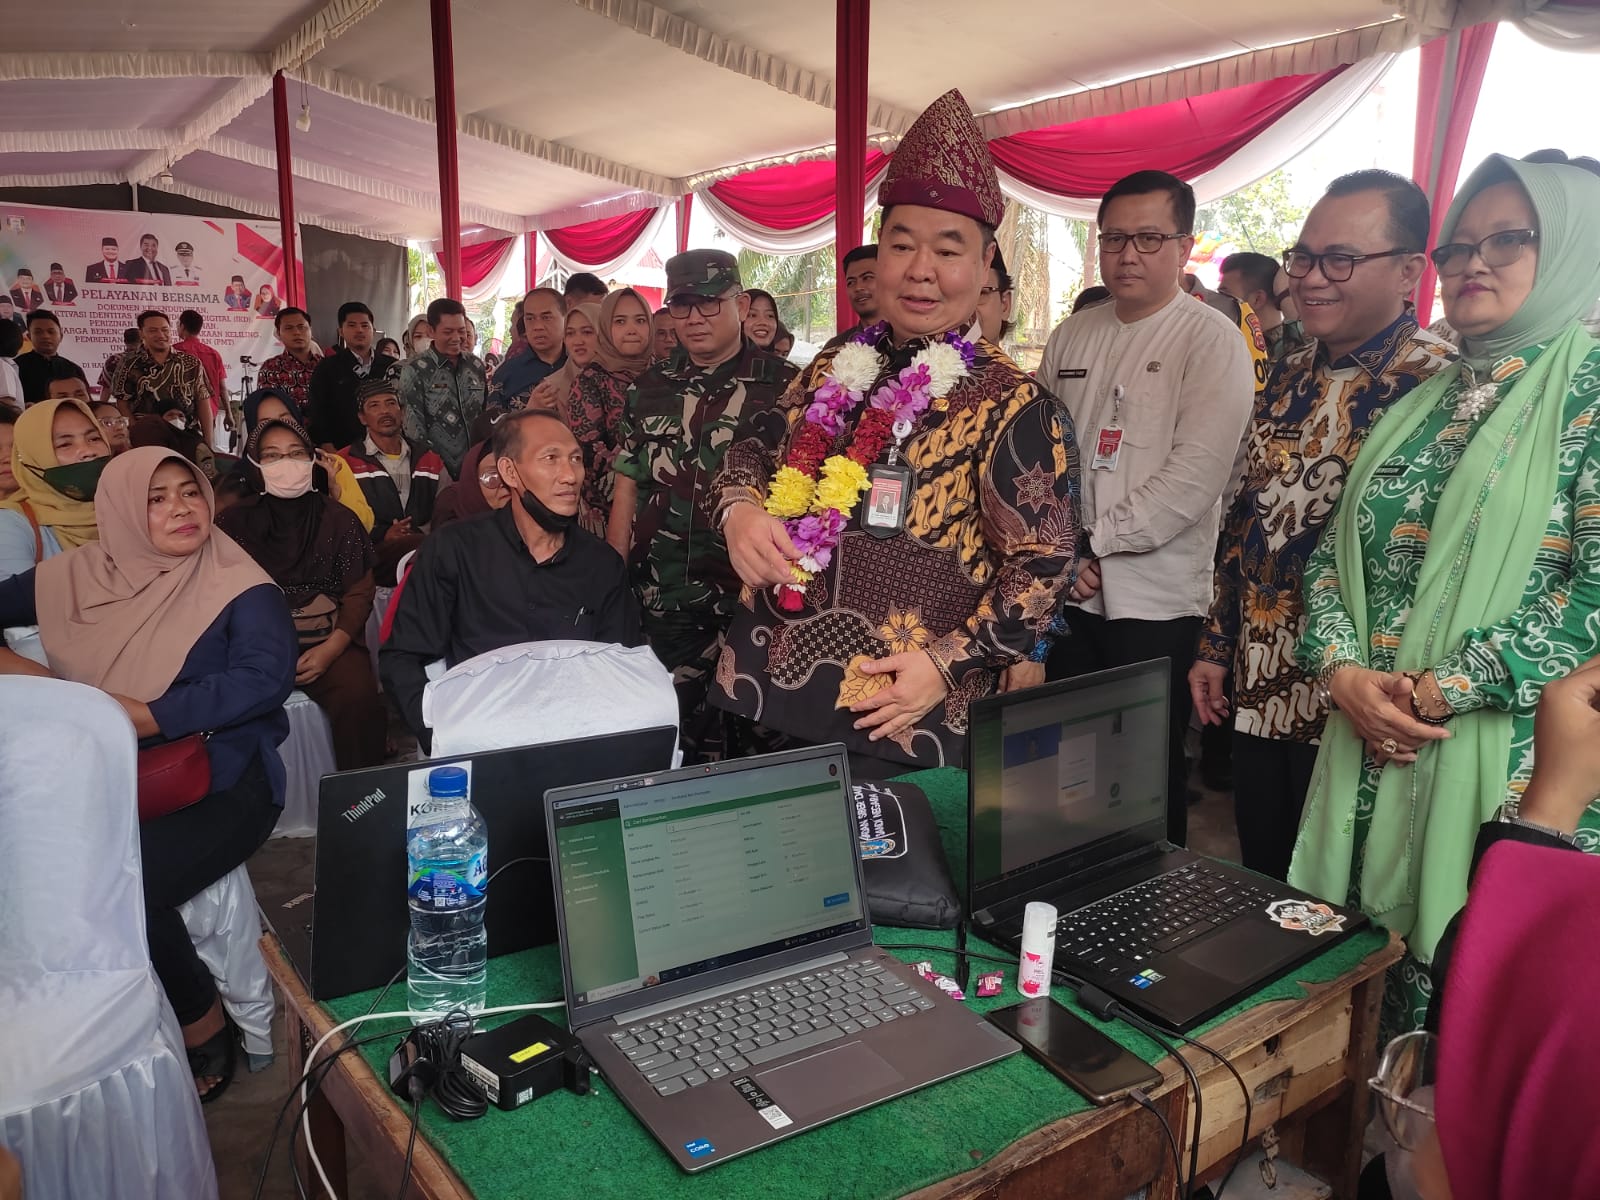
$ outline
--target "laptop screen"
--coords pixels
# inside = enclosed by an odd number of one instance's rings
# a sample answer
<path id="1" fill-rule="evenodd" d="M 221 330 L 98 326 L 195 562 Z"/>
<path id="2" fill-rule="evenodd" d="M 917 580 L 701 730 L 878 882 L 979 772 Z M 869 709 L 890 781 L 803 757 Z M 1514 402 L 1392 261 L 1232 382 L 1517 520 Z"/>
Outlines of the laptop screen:
<path id="1" fill-rule="evenodd" d="M 857 847 L 845 794 L 847 781 L 840 753 L 811 754 L 768 762 L 732 763 L 711 771 L 686 771 L 576 798 L 554 798 L 551 818 L 571 994 L 574 1004 L 592 1004 L 695 977 L 867 928 L 858 872 Z"/>
<path id="2" fill-rule="evenodd" d="M 1167 660 L 1158 660 L 979 702 L 973 706 L 971 721 L 972 880 L 975 910 L 1009 894 L 1012 882 L 1032 886 L 1091 864 L 1101 849 L 1114 854 L 1162 839 L 1166 816 L 1168 677 Z M 978 889 L 1003 885 L 987 898 Z"/>

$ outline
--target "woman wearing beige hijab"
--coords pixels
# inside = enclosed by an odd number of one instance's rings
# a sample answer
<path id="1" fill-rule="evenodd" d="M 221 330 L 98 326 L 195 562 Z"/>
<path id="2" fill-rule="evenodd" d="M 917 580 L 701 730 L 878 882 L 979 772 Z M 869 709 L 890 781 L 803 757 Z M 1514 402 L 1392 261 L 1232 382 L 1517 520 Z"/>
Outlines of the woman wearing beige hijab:
<path id="1" fill-rule="evenodd" d="M 226 1023 L 212 979 L 190 941 L 177 907 L 242 863 L 269 837 L 283 802 L 285 772 L 276 748 L 289 732 L 283 704 L 292 687 L 298 646 L 283 595 L 261 568 L 235 543 L 213 528 L 214 500 L 207 479 L 177 453 L 159 447 L 140 447 L 113 459 L 100 477 L 94 505 L 100 538 L 50 558 L 36 567 L 0 582 L 0 625 L 38 624 L 49 670 L 0 648 L 0 673 L 51 675 L 100 688 L 120 702 L 146 748 L 204 732 L 211 791 L 196 803 L 141 824 L 141 851 L 148 937 L 153 964 L 182 1026 L 202 1100 L 216 1098 L 232 1076 L 237 1035 Z"/>

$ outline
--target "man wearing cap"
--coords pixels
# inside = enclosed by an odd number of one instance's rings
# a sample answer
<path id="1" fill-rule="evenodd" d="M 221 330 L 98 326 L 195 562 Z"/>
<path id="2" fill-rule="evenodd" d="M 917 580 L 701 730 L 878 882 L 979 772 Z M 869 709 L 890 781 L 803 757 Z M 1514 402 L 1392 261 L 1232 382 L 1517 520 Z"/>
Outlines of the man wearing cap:
<path id="1" fill-rule="evenodd" d="M 13 302 L 17 309 L 25 315 L 44 306 L 44 293 L 37 284 L 30 269 L 20 268 L 10 292 Z"/>
<path id="2" fill-rule="evenodd" d="M 713 484 L 736 430 L 753 416 L 770 410 L 794 377 L 794 368 L 745 338 L 742 328 L 749 306 L 734 256 L 718 250 L 693 250 L 672 257 L 666 265 L 668 310 L 680 345 L 670 358 L 654 363 L 634 380 L 619 427 L 615 487 L 608 539 L 626 561 L 641 604 L 643 632 L 655 653 L 675 677 L 688 753 L 701 758 L 721 753 L 723 719 L 705 711 L 706 688 L 738 600 L 740 581 L 729 562 L 727 546 L 713 521 L 716 499 Z"/>
<path id="3" fill-rule="evenodd" d="M 194 264 L 194 249 L 191 243 L 181 240 L 174 248 L 180 265 L 172 273 L 173 285 L 182 287 L 191 286 L 198 287 L 201 283 L 201 272 Z"/>
<path id="4" fill-rule="evenodd" d="M 86 284 L 118 282 L 121 278 L 121 267 L 118 261 L 120 252 L 117 238 L 108 236 L 102 238 L 102 261 L 89 264 L 84 271 Z"/>
<path id="5" fill-rule="evenodd" d="M 378 586 L 395 586 L 395 570 L 400 558 L 420 544 L 433 515 L 434 503 L 446 465 L 430 447 L 403 436 L 404 413 L 395 376 L 366 379 L 357 388 L 358 416 L 366 436 L 338 451 L 349 464 L 375 516 L 370 536 L 377 554 L 375 577 Z"/>
<path id="6" fill-rule="evenodd" d="M 140 237 L 140 258 L 121 264 L 121 278 L 123 282 L 153 285 L 172 286 L 171 270 L 157 259 L 159 242 L 155 235 L 147 232 Z"/>
<path id="7" fill-rule="evenodd" d="M 49 276 L 44 286 L 48 303 L 63 306 L 74 305 L 79 291 L 74 281 L 66 276 L 61 263 L 51 263 Z"/>
<path id="8" fill-rule="evenodd" d="M 883 772 L 963 763 L 970 701 L 994 691 L 999 674 L 1029 653 L 1072 578 L 1079 536 L 1077 463 L 1070 423 L 1054 399 L 982 335 L 977 315 L 981 289 L 987 283 L 1003 201 L 987 144 L 962 96 L 952 90 L 925 111 L 902 141 L 882 185 L 875 293 L 881 320 L 847 343 L 817 356 L 773 411 L 757 417 L 730 450 L 716 488 L 717 514 L 744 590 L 715 673 L 712 702 L 805 742 L 843 741 L 854 753 L 881 760 Z"/>

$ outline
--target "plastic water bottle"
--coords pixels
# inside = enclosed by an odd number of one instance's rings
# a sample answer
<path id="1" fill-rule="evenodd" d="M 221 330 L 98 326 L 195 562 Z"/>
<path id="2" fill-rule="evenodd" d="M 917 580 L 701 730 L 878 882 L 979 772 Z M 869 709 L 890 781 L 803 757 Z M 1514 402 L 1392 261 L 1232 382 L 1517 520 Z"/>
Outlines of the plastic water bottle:
<path id="1" fill-rule="evenodd" d="M 487 898 L 487 833 L 484 821 L 469 801 L 467 772 L 459 767 L 439 767 L 428 776 L 429 803 L 422 824 L 411 829 L 407 837 L 408 891 L 411 925 L 408 941 L 408 1006 L 412 1011 L 442 1014 L 459 1008 L 477 1012 L 485 1005 L 487 944 L 484 920 Z"/>

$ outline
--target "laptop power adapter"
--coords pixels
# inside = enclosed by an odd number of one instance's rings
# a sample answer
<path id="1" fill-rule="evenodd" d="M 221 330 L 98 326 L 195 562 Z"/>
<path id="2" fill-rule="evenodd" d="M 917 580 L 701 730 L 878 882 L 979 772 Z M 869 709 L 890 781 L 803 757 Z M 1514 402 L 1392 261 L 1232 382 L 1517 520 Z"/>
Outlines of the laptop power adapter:
<path id="1" fill-rule="evenodd" d="M 533 1013 L 495 1029 L 474 1035 L 463 1044 L 460 1056 L 462 1067 L 496 1107 L 509 1111 L 563 1087 L 581 1096 L 590 1092 L 590 1062 L 587 1051 L 570 1032 L 537 1015 Z"/>

